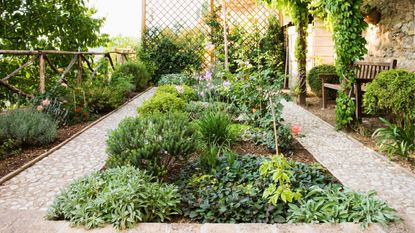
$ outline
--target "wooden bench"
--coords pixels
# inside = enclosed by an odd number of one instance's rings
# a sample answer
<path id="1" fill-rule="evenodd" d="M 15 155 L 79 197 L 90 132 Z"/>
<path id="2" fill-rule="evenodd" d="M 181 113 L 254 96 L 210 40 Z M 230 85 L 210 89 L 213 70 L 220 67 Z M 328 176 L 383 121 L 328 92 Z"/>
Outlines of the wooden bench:
<path id="1" fill-rule="evenodd" d="M 355 113 L 356 120 L 361 121 L 362 117 L 366 116 L 362 110 L 362 99 L 364 90 L 361 89 L 364 84 L 372 82 L 377 76 L 381 72 L 386 70 L 395 69 L 397 66 L 397 59 L 387 63 L 376 63 L 359 61 L 354 63 L 354 69 L 356 76 L 354 87 L 354 92 L 356 108 Z M 319 77 L 321 78 L 322 82 L 323 109 L 327 107 L 327 89 L 337 90 L 337 91 L 341 89 L 341 84 L 333 84 L 326 82 L 332 78 L 338 78 L 337 74 L 320 74 Z"/>

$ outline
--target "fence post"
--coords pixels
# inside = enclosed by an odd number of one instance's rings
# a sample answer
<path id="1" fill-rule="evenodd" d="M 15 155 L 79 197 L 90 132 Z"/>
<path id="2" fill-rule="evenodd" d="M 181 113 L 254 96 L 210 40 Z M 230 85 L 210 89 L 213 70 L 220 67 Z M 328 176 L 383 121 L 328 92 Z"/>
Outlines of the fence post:
<path id="1" fill-rule="evenodd" d="M 39 92 L 42 94 L 46 93 L 45 92 L 45 56 L 42 52 L 39 57 Z"/>
<path id="2" fill-rule="evenodd" d="M 78 62 L 77 77 L 77 84 L 80 85 L 81 83 L 82 78 L 83 66 L 82 61 L 82 57 L 83 56 L 79 55 L 77 57 Z"/>
<path id="3" fill-rule="evenodd" d="M 145 35 L 146 29 L 146 22 L 147 6 L 147 0 L 142 0 L 142 19 L 140 20 L 142 20 L 141 24 L 142 22 L 141 28 L 142 32 L 141 30 L 141 36 L 142 36 L 141 40 L 143 40 Z"/>
<path id="4" fill-rule="evenodd" d="M 228 33 L 227 16 L 227 11 L 226 0 L 223 0 L 223 21 L 224 27 L 223 25 L 224 31 L 224 40 L 225 64 L 225 70 L 228 71 L 229 71 L 229 66 L 228 49 Z"/>

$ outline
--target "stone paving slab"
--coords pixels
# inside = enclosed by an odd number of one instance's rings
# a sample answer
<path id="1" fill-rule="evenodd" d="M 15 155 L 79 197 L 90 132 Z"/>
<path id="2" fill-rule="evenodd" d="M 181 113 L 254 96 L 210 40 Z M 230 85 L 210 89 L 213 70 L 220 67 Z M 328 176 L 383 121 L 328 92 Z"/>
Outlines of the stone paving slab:
<path id="1" fill-rule="evenodd" d="M 411 172 L 407 171 L 390 161 L 384 156 L 365 146 L 356 140 L 341 132 L 337 132 L 331 125 L 299 106 L 292 102 L 284 102 L 283 118 L 287 123 L 300 125 L 302 129 L 302 133 L 306 137 L 297 138 L 299 142 L 324 166 L 342 183 L 353 190 L 366 192 L 372 190 L 376 191 L 379 197 L 386 201 L 393 207 L 398 210 L 401 215 L 415 232 L 415 177 Z"/>
<path id="2" fill-rule="evenodd" d="M 348 223 L 334 224 L 243 224 L 184 224 L 174 223 L 170 224 L 166 223 L 143 223 L 137 224 L 134 228 L 122 231 L 118 231 L 109 225 L 105 227 L 89 230 L 82 228 L 71 227 L 68 222 L 60 221 L 47 221 L 43 219 L 44 211 L 32 211 L 11 210 L 0 213 L 0 232 L 5 233 L 95 233 L 111 233 L 115 232 L 128 233 L 337 233 L 341 232 L 346 233 L 384 233 L 389 232 L 384 230 L 378 225 L 372 225 L 367 229 L 363 231 L 359 224 Z"/>
<path id="3" fill-rule="evenodd" d="M 105 163 L 106 157 L 106 140 L 107 134 L 110 130 L 115 128 L 121 120 L 128 116 L 132 116 L 136 115 L 136 108 L 145 100 L 153 95 L 154 88 L 137 97 L 127 104 L 78 136 L 59 149 L 37 163 L 3 184 L 0 188 L 0 211 L 5 209 L 30 210 L 46 210 L 48 206 L 52 203 L 54 196 L 64 187 L 72 181 L 93 171 L 101 169 Z"/>

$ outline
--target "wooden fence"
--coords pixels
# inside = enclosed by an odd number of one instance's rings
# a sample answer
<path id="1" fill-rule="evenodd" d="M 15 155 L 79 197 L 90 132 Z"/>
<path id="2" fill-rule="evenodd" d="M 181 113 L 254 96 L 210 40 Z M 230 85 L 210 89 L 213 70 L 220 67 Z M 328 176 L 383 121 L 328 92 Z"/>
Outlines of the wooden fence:
<path id="1" fill-rule="evenodd" d="M 117 54 L 123 57 L 122 61 L 128 61 L 128 56 L 136 53 L 134 52 L 119 51 L 107 52 L 79 52 L 67 51 L 45 50 L 34 51 L 30 50 L 0 50 L 0 55 L 23 56 L 32 56 L 32 59 L 31 59 L 9 74 L 0 80 L 0 86 L 4 86 L 11 91 L 25 97 L 33 98 L 33 94 L 26 93 L 18 88 L 10 84 L 8 80 L 16 75 L 25 68 L 35 64 L 38 60 L 39 76 L 39 80 L 38 89 L 40 93 L 45 93 L 45 83 L 46 79 L 45 76 L 46 64 L 48 64 L 53 71 L 60 75 L 59 82 L 63 81 L 65 77 L 75 64 L 77 67 L 77 83 L 80 85 L 85 62 L 92 74 L 91 78 L 93 78 L 96 74 L 101 65 L 94 68 L 93 65 L 93 60 L 88 60 L 87 56 L 94 56 L 101 55 L 108 60 L 113 70 L 115 67 L 111 54 Z M 48 57 L 48 55 L 53 55 L 72 56 L 72 59 L 66 68 L 62 71 L 55 66 Z"/>

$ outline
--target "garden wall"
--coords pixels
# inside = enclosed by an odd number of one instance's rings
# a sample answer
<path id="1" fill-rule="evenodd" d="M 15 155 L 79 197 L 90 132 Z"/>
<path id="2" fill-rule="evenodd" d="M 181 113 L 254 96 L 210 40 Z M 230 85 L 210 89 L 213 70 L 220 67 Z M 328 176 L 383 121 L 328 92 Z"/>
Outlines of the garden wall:
<path id="1" fill-rule="evenodd" d="M 365 36 L 368 42 L 368 54 L 365 58 L 365 60 L 372 61 L 384 61 L 392 59 L 398 59 L 398 67 L 410 70 L 415 72 L 415 0 L 401 0 L 397 1 L 389 0 L 366 0 L 365 2 L 377 7 L 377 8 L 381 13 L 381 21 L 376 25 L 369 25 L 369 29 L 365 32 Z"/>

